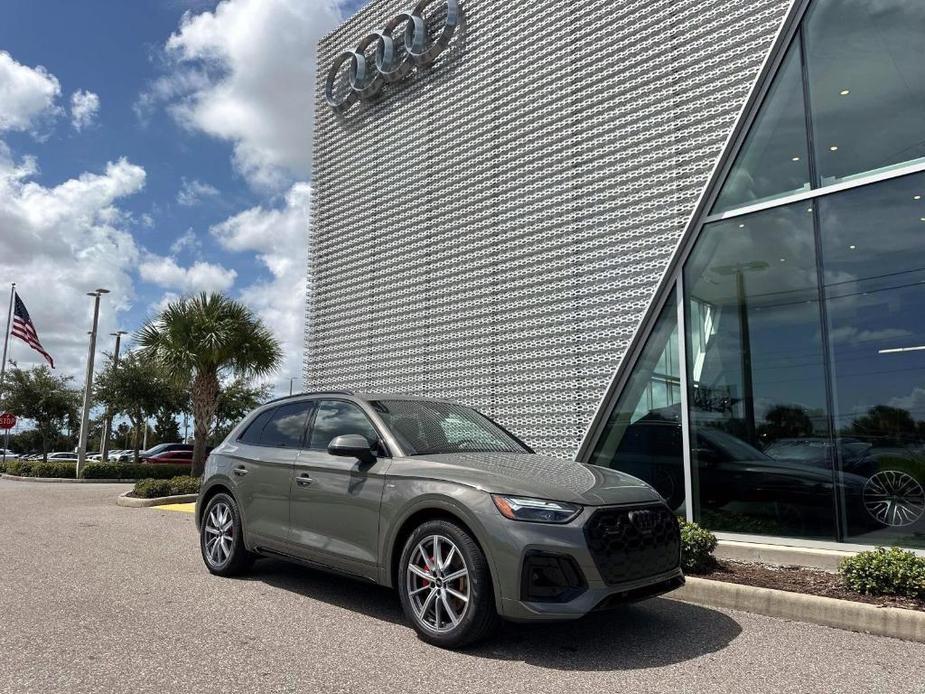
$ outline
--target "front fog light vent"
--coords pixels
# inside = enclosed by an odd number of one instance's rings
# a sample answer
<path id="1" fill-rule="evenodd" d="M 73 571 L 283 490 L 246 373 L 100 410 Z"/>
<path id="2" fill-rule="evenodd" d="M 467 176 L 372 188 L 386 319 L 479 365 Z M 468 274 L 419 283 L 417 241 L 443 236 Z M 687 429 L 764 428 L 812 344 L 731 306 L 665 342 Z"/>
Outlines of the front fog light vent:
<path id="1" fill-rule="evenodd" d="M 585 591 L 587 586 L 584 576 L 574 560 L 570 556 L 541 553 L 531 553 L 525 558 L 522 579 L 522 600 L 530 602 L 569 602 Z"/>

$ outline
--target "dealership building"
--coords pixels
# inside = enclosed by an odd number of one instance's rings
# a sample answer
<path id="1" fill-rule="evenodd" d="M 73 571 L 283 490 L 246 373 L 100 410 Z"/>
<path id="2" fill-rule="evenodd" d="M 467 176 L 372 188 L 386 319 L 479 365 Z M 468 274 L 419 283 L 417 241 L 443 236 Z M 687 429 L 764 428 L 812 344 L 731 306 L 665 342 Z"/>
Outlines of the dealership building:
<path id="1" fill-rule="evenodd" d="M 398 392 L 459 400 L 498 420 L 538 451 L 625 470 L 650 482 L 676 510 L 727 538 L 829 547 L 893 544 L 925 550 L 925 3 L 913 0 L 452 0 L 374 0 L 319 43 L 314 142 L 314 190 L 305 373 L 307 388 Z"/>

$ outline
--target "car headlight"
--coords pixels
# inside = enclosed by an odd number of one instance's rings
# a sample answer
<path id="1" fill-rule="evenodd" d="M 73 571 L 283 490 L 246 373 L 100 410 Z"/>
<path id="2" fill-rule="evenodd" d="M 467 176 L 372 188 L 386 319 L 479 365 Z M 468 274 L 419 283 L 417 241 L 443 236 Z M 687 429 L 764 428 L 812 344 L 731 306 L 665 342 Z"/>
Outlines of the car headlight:
<path id="1" fill-rule="evenodd" d="M 492 499 L 499 512 L 508 519 L 521 521 L 547 523 L 566 523 L 574 519 L 581 512 L 582 507 L 578 505 L 564 502 L 492 494 Z"/>

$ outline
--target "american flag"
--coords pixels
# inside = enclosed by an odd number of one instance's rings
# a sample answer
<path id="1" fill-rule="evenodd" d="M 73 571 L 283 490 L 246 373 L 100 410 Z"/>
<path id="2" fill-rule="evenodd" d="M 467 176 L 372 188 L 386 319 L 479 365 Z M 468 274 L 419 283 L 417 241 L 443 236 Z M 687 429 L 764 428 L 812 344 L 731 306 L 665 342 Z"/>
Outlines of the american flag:
<path id="1" fill-rule="evenodd" d="M 17 294 L 15 298 L 14 311 L 11 335 L 20 338 L 25 342 L 33 349 L 43 355 L 54 370 L 54 360 L 44 349 L 39 339 L 33 323 L 29 314 L 24 304 Z"/>

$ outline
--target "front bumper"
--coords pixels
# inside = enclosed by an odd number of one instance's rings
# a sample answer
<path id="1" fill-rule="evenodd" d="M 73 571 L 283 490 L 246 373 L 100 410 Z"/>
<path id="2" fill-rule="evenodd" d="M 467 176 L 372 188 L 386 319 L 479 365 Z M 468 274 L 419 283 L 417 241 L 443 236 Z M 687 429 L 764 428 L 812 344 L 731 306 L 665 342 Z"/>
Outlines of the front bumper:
<path id="1" fill-rule="evenodd" d="M 602 574 L 589 546 L 584 528 L 595 512 L 623 507 L 586 507 L 579 516 L 568 524 L 560 525 L 510 521 L 496 512 L 486 528 L 492 538 L 492 564 L 499 583 L 500 595 L 498 610 L 502 617 L 512 621 L 555 621 L 577 619 L 592 611 L 615 607 L 619 604 L 641 600 L 671 591 L 685 584 L 678 553 L 673 557 L 666 556 L 666 562 L 655 572 L 641 576 L 633 576 L 628 580 L 614 580 L 612 570 L 609 583 Z M 524 575 L 526 557 L 534 555 L 567 557 L 580 572 L 582 581 L 581 590 L 564 591 L 564 600 L 530 600 Z"/>

